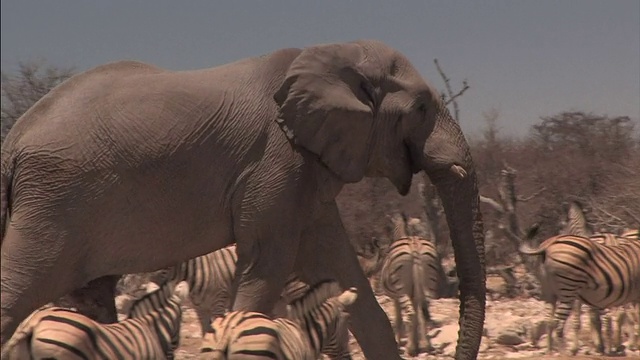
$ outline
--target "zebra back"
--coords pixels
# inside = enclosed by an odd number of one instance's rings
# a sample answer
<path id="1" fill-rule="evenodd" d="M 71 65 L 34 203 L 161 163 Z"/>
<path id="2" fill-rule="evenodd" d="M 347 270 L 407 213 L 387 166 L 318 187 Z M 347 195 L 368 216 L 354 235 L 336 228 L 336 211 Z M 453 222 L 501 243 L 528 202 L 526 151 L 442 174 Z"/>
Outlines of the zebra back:
<path id="1" fill-rule="evenodd" d="M 383 288 L 388 295 L 394 298 L 398 298 L 404 294 L 413 296 L 414 281 L 420 281 L 423 288 L 431 298 L 437 298 L 439 293 L 439 287 L 446 285 L 442 283 L 446 277 L 442 268 L 437 250 L 434 244 L 429 240 L 413 236 L 398 239 L 392 243 L 388 253 L 385 258 L 382 267 L 381 279 Z M 414 276 L 413 268 L 418 265 L 421 268 L 419 276 Z"/>
<path id="2" fill-rule="evenodd" d="M 169 281 L 173 282 L 184 281 L 188 283 L 192 302 L 198 303 L 198 299 L 193 299 L 194 294 L 200 294 L 207 293 L 206 289 L 212 287 L 208 284 L 219 284 L 217 288 L 229 288 L 235 275 L 236 264 L 237 260 L 236 245 L 233 244 L 216 251 L 194 258 L 184 261 L 177 265 L 155 272 L 151 279 L 151 281 L 159 285 Z"/>
<path id="3" fill-rule="evenodd" d="M 101 324 L 81 314 L 71 310 L 57 307 L 43 309 L 29 318 L 29 324 L 23 327 L 12 349 L 8 349 L 14 358 L 77 358 L 122 359 L 126 358 L 149 359 L 173 358 L 173 352 L 178 347 L 181 316 L 180 303 L 187 294 L 186 284 L 181 283 L 175 289 L 168 284 L 156 291 L 146 295 L 133 304 L 129 318 L 121 322 L 113 324 Z"/>
<path id="4" fill-rule="evenodd" d="M 201 348 L 202 353 L 213 353 L 206 358 L 217 359 L 224 359 L 241 357 L 248 359 L 285 359 L 280 341 L 279 329 L 277 323 L 267 315 L 256 312 L 234 311 L 215 319 L 212 324 L 212 331 L 205 334 Z"/>
<path id="5" fill-rule="evenodd" d="M 640 241 L 631 241 L 626 238 L 613 237 L 608 239 L 604 236 L 601 241 L 594 237 L 588 238 L 569 235 L 562 235 L 552 237 L 542 242 L 538 248 L 530 249 L 521 247 L 522 253 L 530 255 L 544 255 L 543 264 L 547 274 L 553 274 L 552 283 L 556 294 L 560 301 L 570 301 L 577 298 L 589 305 L 599 308 L 606 308 L 640 300 Z"/>
<path id="6" fill-rule="evenodd" d="M 323 282 L 310 289 L 304 297 L 293 302 L 287 309 L 290 317 L 273 319 L 262 313 L 238 311 L 231 312 L 215 320 L 212 325 L 213 331 L 205 335 L 201 352 L 213 352 L 213 359 L 224 359 L 242 355 L 249 359 L 317 359 L 321 350 L 332 357 L 337 356 L 331 351 L 334 341 L 340 340 L 333 336 L 339 326 L 344 326 L 346 331 L 346 323 L 338 323 L 344 307 L 354 302 L 357 296 L 355 288 L 353 288 L 341 294 L 336 282 Z M 349 358 L 348 350 L 337 350 L 342 358 Z M 348 347 L 348 338 L 344 338 L 345 342 L 342 346 Z"/>
<path id="7" fill-rule="evenodd" d="M 634 240 L 640 240 L 640 229 L 626 229 L 621 232 L 620 236 L 626 238 Z"/>

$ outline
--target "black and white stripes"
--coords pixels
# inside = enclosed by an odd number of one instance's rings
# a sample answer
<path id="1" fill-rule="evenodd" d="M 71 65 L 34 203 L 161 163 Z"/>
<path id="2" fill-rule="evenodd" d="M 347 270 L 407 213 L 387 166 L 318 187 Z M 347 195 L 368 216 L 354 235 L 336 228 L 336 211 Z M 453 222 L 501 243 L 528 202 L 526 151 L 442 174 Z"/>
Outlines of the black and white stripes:
<path id="1" fill-rule="evenodd" d="M 44 308 L 36 312 L 23 323 L 6 348 L 10 359 L 172 359 L 174 351 L 179 346 L 181 314 L 180 304 L 188 292 L 186 283 L 181 283 L 174 287 L 172 282 L 146 295 L 132 305 L 128 319 L 114 324 L 100 324 L 74 311 L 57 307 Z"/>

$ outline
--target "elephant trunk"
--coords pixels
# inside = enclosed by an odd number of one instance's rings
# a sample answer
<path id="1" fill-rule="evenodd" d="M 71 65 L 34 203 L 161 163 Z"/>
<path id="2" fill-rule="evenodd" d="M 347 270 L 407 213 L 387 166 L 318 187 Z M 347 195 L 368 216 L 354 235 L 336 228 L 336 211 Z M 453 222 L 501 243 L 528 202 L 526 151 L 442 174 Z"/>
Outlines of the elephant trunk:
<path id="1" fill-rule="evenodd" d="M 442 105 L 435 122 L 435 126 L 425 144 L 423 168 L 437 188 L 443 204 L 454 250 L 458 276 L 460 280 L 460 327 L 455 359 L 476 359 L 484 326 L 486 285 L 483 224 L 479 206 L 479 197 L 477 179 L 470 153 L 470 149 L 458 124 L 451 117 L 447 109 Z"/>

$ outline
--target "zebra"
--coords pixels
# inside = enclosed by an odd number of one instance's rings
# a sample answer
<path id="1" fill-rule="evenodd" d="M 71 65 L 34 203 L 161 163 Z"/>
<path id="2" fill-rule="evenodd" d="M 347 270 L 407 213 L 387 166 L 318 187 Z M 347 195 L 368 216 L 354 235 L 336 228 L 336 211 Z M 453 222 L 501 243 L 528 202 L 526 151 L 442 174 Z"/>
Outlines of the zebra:
<path id="1" fill-rule="evenodd" d="M 380 239 L 374 237 L 368 242 L 364 244 L 356 251 L 360 267 L 367 278 L 368 278 L 374 294 L 379 295 L 383 293 L 380 284 L 380 274 L 384 258 L 389 249 L 389 243 L 380 241 Z"/>
<path id="2" fill-rule="evenodd" d="M 632 347 L 637 347 L 636 340 L 640 335 L 640 324 L 632 319 L 638 317 L 632 315 L 630 319 L 623 306 L 615 309 L 600 309 L 593 307 L 589 307 L 589 318 L 596 345 L 596 350 L 601 353 L 609 352 L 613 349 L 614 353 L 619 350 L 621 341 L 621 330 L 624 320 L 633 322 L 636 330 L 632 340 Z M 575 235 L 587 237 L 591 240 L 601 244 L 610 245 L 617 245 L 625 241 L 630 241 L 639 240 L 639 230 L 626 228 L 618 235 L 611 233 L 594 233 L 588 223 L 581 204 L 576 201 L 572 201 L 567 212 L 567 218 L 563 227 L 559 234 L 564 235 Z M 577 335 L 581 326 L 580 322 L 581 304 L 580 300 L 575 300 L 574 307 L 573 328 L 575 337 L 571 351 L 575 354 L 578 349 L 578 344 Z M 616 331 L 615 342 L 613 336 L 612 319 L 616 319 L 617 328 Z M 625 307 L 630 305 L 635 308 L 630 310 L 636 314 L 640 309 L 639 304 L 627 304 Z M 604 327 L 608 346 L 606 352 L 602 331 L 602 327 Z M 553 310 L 551 310 L 549 316 L 553 316 Z"/>
<path id="3" fill-rule="evenodd" d="M 321 351 L 326 354 L 327 348 L 336 348 L 338 342 L 344 338 L 346 327 L 340 324 L 346 320 L 345 307 L 355 302 L 357 295 L 356 287 L 343 292 L 336 281 L 321 281 L 309 289 L 303 297 L 287 305 L 287 317 L 274 319 L 262 313 L 241 311 L 231 312 L 213 322 L 213 332 L 206 334 L 206 340 L 201 349 L 202 352 L 213 353 L 211 359 L 264 359 L 315 360 L 320 356 Z M 342 359 L 351 359 L 350 355 L 346 353 Z"/>
<path id="4" fill-rule="evenodd" d="M 410 323 L 411 329 L 407 349 L 409 355 L 414 356 L 419 353 L 421 339 L 426 340 L 426 346 L 422 348 L 428 351 L 433 350 L 428 337 L 425 333 L 425 321 L 428 326 L 431 321 L 429 310 L 429 298 L 437 298 L 441 288 L 446 282 L 446 276 L 443 271 L 438 253 L 434 244 L 430 241 L 420 237 L 407 235 L 405 214 L 397 214 L 391 218 L 394 224 L 393 235 L 393 241 L 383 263 L 380 278 L 383 290 L 394 302 L 396 318 L 396 339 L 399 345 L 404 335 L 404 327 L 406 323 Z M 406 317 L 401 316 L 404 308 Z"/>
<path id="5" fill-rule="evenodd" d="M 607 243 L 583 236 L 571 235 L 558 235 L 543 241 L 535 250 L 526 243 L 520 245 L 519 252 L 525 255 L 542 256 L 542 272 L 551 309 L 549 313 L 547 331 L 548 335 L 547 352 L 552 350 L 552 337 L 554 328 L 558 338 L 562 338 L 564 325 L 569 315 L 576 304 L 575 299 L 597 309 L 604 309 L 640 301 L 640 241 L 631 241 L 625 238 L 617 238 L 617 244 Z M 535 225 L 528 232 L 527 237 L 528 243 L 536 234 L 539 226 Z M 577 352 L 577 335 L 572 352 Z"/>
<path id="6" fill-rule="evenodd" d="M 131 306 L 128 319 L 112 324 L 101 324 L 75 311 L 59 307 L 42 307 L 25 320 L 7 346 L 6 350 L 10 359 L 69 359 L 73 358 L 90 359 L 173 359 L 174 350 L 179 346 L 180 335 L 181 311 L 180 303 L 188 294 L 187 283 L 181 282 L 175 286 L 170 282 L 142 297 Z"/>
<path id="7" fill-rule="evenodd" d="M 233 244 L 219 250 L 183 262 L 175 266 L 152 273 L 149 277 L 150 282 L 161 284 L 167 281 L 187 281 L 190 289 L 189 297 L 201 325 L 201 338 L 213 330 L 211 321 L 223 316 L 231 308 L 231 297 L 232 285 L 234 280 L 237 260 L 236 245 Z M 309 291 L 309 286 L 292 273 L 287 280 L 282 294 L 273 311 L 273 315 L 281 317 L 286 316 L 286 305 L 304 296 Z M 345 344 L 337 349 L 328 347 L 325 354 L 332 358 L 347 358 L 349 351 L 347 344 L 349 335 L 346 322 L 344 322 L 344 340 L 340 344 Z"/>

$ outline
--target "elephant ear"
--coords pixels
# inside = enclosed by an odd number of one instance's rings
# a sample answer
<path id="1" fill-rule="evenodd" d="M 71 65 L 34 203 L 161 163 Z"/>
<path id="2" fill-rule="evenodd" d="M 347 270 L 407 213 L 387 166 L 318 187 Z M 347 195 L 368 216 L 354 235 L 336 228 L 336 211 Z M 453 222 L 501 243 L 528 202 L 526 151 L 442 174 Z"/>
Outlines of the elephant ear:
<path id="1" fill-rule="evenodd" d="M 331 44 L 307 48 L 294 60 L 288 70 L 283 83 L 273 98 L 279 106 L 278 123 L 291 141 L 317 155 L 321 161 L 344 182 L 357 182 L 364 177 L 369 157 L 369 147 L 376 104 L 375 99 L 375 91 L 371 83 L 359 70 L 358 66 L 363 57 L 363 50 L 357 44 Z"/>

